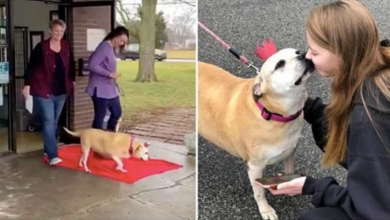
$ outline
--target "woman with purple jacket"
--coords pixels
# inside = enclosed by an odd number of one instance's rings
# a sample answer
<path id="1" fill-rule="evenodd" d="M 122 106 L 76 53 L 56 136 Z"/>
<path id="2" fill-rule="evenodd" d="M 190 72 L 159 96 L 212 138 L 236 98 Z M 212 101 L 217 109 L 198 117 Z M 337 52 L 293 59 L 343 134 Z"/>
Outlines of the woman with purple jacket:
<path id="1" fill-rule="evenodd" d="M 107 109 L 111 112 L 107 125 L 107 130 L 114 131 L 117 123 L 122 113 L 118 88 L 115 80 L 121 75 L 117 73 L 117 64 L 116 66 L 117 59 L 116 50 L 126 45 L 129 37 L 129 30 L 122 26 L 118 26 L 107 35 L 90 56 L 88 68 L 90 72 L 89 77 L 89 82 L 86 88 L 86 93 L 90 95 L 92 99 L 94 108 L 94 116 L 92 128 L 103 129 L 103 124 Z"/>

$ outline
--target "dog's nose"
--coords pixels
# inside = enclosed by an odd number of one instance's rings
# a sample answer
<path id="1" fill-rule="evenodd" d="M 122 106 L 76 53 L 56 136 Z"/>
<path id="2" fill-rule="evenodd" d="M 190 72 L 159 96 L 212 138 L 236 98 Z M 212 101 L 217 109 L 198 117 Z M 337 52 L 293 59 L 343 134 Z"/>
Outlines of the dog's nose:
<path id="1" fill-rule="evenodd" d="M 304 60 L 306 56 L 307 52 L 308 51 L 306 51 L 302 53 L 298 56 L 298 60 Z"/>

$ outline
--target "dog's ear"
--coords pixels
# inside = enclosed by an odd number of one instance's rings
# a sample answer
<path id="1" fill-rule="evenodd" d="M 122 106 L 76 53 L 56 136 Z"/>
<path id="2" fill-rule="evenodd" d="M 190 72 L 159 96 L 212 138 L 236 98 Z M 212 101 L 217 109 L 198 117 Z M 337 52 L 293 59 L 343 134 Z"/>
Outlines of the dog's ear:
<path id="1" fill-rule="evenodd" d="M 253 91 L 253 95 L 257 96 L 261 96 L 262 92 L 261 89 L 261 85 L 263 81 L 263 80 L 260 75 L 257 75 L 254 82 Z"/>
<path id="2" fill-rule="evenodd" d="M 134 147 L 134 151 L 139 151 L 141 148 L 141 144 L 137 144 L 135 148 Z"/>

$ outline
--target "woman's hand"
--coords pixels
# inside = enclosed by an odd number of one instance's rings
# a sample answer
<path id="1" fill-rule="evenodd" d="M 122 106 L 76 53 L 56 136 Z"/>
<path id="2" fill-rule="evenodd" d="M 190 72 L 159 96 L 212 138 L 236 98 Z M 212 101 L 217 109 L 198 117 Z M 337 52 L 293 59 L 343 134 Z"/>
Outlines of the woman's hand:
<path id="1" fill-rule="evenodd" d="M 26 100 L 30 95 L 30 86 L 24 86 L 22 90 L 22 94 Z"/>
<path id="2" fill-rule="evenodd" d="M 306 181 L 306 177 L 299 177 L 288 182 L 282 183 L 278 185 L 277 185 L 276 189 L 272 189 L 272 188 L 269 189 L 272 194 L 275 195 L 281 195 L 285 194 L 286 195 L 293 196 L 302 194 L 302 190 L 305 182 Z"/>
<path id="3" fill-rule="evenodd" d="M 115 79 L 119 77 L 121 75 L 116 72 L 111 72 L 109 75 L 110 78 Z"/>

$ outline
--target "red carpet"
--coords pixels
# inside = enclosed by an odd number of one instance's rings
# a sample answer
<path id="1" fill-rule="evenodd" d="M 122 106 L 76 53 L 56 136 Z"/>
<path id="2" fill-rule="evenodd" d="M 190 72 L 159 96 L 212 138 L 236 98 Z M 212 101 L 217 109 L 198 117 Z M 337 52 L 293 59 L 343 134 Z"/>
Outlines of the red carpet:
<path id="1" fill-rule="evenodd" d="M 123 159 L 124 167 L 128 172 L 124 173 L 116 170 L 116 163 L 111 159 L 105 159 L 99 156 L 100 155 L 95 155 L 93 151 L 91 151 L 88 160 L 88 167 L 91 171 L 91 174 L 108 178 L 127 183 L 132 183 L 143 178 L 168 171 L 177 169 L 183 166 L 162 160 L 156 159 L 150 159 L 150 157 L 148 161 L 143 161 L 137 158 Z M 68 145 L 58 149 L 58 155 L 64 161 L 56 166 L 80 171 L 85 172 L 83 167 L 79 167 L 79 161 L 81 154 L 81 149 L 80 145 Z M 43 161 L 47 162 L 47 158 L 45 156 Z"/>

